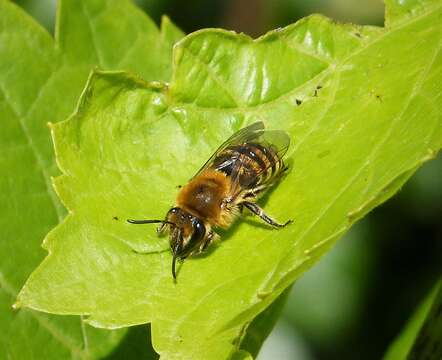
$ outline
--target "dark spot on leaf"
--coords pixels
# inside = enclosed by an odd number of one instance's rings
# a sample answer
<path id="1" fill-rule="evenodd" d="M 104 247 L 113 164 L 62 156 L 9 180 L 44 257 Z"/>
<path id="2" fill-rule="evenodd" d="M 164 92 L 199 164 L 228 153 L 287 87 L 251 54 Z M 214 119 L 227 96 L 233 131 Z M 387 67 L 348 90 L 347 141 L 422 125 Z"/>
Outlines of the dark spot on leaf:
<path id="1" fill-rule="evenodd" d="M 331 152 L 330 150 L 327 150 L 323 151 L 316 156 L 319 158 L 323 158 L 330 154 Z"/>
<path id="2" fill-rule="evenodd" d="M 363 37 L 362 36 L 359 32 L 357 32 L 353 34 L 355 35 L 355 36 L 359 38 Z"/>
<path id="3" fill-rule="evenodd" d="M 114 220 L 118 220 L 120 219 L 116 216 L 114 216 L 113 218 Z"/>
<path id="4" fill-rule="evenodd" d="M 382 96 L 378 94 L 377 93 L 376 97 L 381 103 L 382 101 Z"/>
<path id="5" fill-rule="evenodd" d="M 182 189 L 182 185 L 177 185 L 176 188 L 180 189 L 181 187 Z"/>
<path id="6" fill-rule="evenodd" d="M 302 104 L 302 100 L 298 99 L 296 99 L 296 103 L 298 106 Z"/>
<path id="7" fill-rule="evenodd" d="M 314 91 L 314 95 L 312 96 L 317 97 L 318 93 L 319 90 L 322 89 L 322 85 L 317 85 L 315 90 Z"/>

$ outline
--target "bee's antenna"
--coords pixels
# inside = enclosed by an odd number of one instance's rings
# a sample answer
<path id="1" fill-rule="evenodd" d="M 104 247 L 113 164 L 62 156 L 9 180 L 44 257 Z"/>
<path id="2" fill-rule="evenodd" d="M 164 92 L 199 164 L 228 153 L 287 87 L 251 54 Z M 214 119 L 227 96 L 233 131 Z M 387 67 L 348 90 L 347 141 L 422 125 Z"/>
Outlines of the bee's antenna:
<path id="1" fill-rule="evenodd" d="M 142 224 L 159 223 L 168 224 L 172 225 L 176 225 L 175 223 L 164 220 L 137 220 L 127 219 L 127 223 L 128 222 L 132 224 Z"/>

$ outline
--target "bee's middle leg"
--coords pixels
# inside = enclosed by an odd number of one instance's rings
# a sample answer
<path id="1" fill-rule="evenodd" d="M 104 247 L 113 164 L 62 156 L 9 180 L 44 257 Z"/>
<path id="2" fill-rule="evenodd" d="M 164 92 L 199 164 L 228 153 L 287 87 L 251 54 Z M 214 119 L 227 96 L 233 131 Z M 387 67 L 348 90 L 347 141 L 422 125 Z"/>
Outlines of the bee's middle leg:
<path id="1" fill-rule="evenodd" d="M 277 228 L 282 228 L 292 222 L 292 220 L 289 220 L 283 224 L 279 223 L 266 214 L 262 208 L 260 208 L 257 204 L 247 201 L 240 203 L 253 213 L 258 216 L 264 221 L 270 225 Z"/>
<path id="2" fill-rule="evenodd" d="M 202 243 L 199 248 L 199 253 L 201 253 L 205 251 L 210 244 L 218 235 L 212 230 L 210 230 Z"/>
<path id="3" fill-rule="evenodd" d="M 245 193 L 244 198 L 256 198 L 259 193 L 269 187 L 269 185 L 260 185 L 256 187 L 249 190 Z"/>

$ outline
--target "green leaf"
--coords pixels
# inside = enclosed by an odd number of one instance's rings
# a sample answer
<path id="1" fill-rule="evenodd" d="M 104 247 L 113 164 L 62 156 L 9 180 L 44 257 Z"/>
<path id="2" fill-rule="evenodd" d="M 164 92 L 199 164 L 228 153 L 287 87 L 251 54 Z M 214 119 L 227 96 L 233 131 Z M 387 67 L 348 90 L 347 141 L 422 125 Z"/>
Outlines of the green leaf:
<path id="1" fill-rule="evenodd" d="M 112 353 L 104 358 L 106 360 L 135 359 L 151 360 L 155 360 L 160 357 L 153 350 L 150 342 L 151 338 L 150 325 L 141 325 L 128 328 L 127 334 L 117 347 L 112 352 Z M 148 342 L 148 346 L 146 346 L 146 339 Z"/>
<path id="2" fill-rule="evenodd" d="M 241 348 L 240 352 L 245 350 L 255 358 L 258 354 L 266 338 L 270 334 L 278 319 L 290 294 L 292 287 L 290 286 L 268 307 L 262 312 L 254 318 L 250 325 L 246 324 L 244 337 L 240 339 Z"/>
<path id="3" fill-rule="evenodd" d="M 2 240 L 0 244 L 0 252 L 3 256 L 0 265 L 0 326 L 2 336 L 0 340 L 0 353 L 10 359 L 57 359 L 89 356 L 98 357 L 108 353 L 119 341 L 124 332 L 104 332 L 84 325 L 78 317 L 58 318 L 28 310 L 13 311 L 11 307 L 16 298 L 18 291 L 34 268 L 41 262 L 45 255 L 40 245 L 46 233 L 64 218 L 66 212 L 52 189 L 51 176 L 57 173 L 47 121 L 56 122 L 65 118 L 73 111 L 78 98 L 92 68 L 97 67 L 108 69 L 126 69 L 137 72 L 147 79 L 168 80 L 171 74 L 171 50 L 174 42 L 182 35 L 167 18 L 163 19 L 161 33 L 152 21 L 128 1 L 84 1 L 62 0 L 59 5 L 55 40 L 40 26 L 16 6 L 8 1 L 0 0 L 0 121 L 2 128 L 0 132 L 0 148 L 2 153 L 0 171 L 1 215 Z"/>
<path id="4" fill-rule="evenodd" d="M 442 348 L 440 345 L 440 339 L 442 332 L 442 290 L 441 281 L 439 281 L 428 295 L 415 311 L 403 330 L 391 345 L 386 354 L 384 360 L 421 359 L 440 359 L 442 355 Z"/>
<path id="5" fill-rule="evenodd" d="M 394 194 L 422 163 L 435 156 L 442 144 L 441 110 L 441 5 L 439 1 L 414 1 L 388 2 L 387 28 L 338 25 L 320 16 L 312 16 L 256 40 L 222 30 L 203 30 L 189 35 L 175 46 L 173 57 L 174 69 L 171 83 L 149 83 L 134 75 L 120 72 L 94 72 L 72 118 L 52 126 L 58 165 L 64 174 L 55 180 L 56 191 L 70 212 L 65 221 L 49 233 L 43 243 L 49 254 L 29 279 L 18 297 L 18 305 L 59 314 L 85 314 L 93 326 L 112 328 L 152 322 L 153 347 L 166 359 L 222 359 L 230 356 L 250 358 L 245 350 L 239 351 L 246 326 L 323 254 L 361 217 Z M 248 216 L 223 234 L 223 241 L 206 255 L 188 260 L 180 267 L 177 284 L 173 282 L 170 270 L 171 260 L 166 238 L 157 239 L 154 228 L 129 225 L 124 219 L 162 217 L 173 204 L 179 184 L 183 186 L 220 143 L 235 131 L 257 120 L 263 120 L 267 127 L 287 130 L 293 141 L 289 162 L 291 170 L 285 179 L 260 202 L 270 214 L 281 220 L 295 218 L 295 223 L 281 231 L 273 231 Z M 134 253 L 133 249 L 152 253 L 144 255 Z"/>

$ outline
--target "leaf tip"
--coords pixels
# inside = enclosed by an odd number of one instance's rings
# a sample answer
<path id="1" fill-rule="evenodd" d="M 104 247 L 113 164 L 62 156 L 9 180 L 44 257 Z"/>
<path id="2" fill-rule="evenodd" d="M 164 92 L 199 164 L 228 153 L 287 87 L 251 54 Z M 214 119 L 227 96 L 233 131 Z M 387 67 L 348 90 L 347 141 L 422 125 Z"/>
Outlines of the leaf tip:
<path id="1" fill-rule="evenodd" d="M 168 15 L 164 14 L 162 14 L 160 23 L 161 29 L 162 30 L 164 26 L 169 25 L 170 22 L 171 24 L 171 21 Z"/>
<path id="2" fill-rule="evenodd" d="M 20 309 L 21 307 L 22 309 L 22 305 L 21 302 L 17 299 L 15 303 L 13 304 L 12 304 L 11 308 L 15 311 Z"/>

